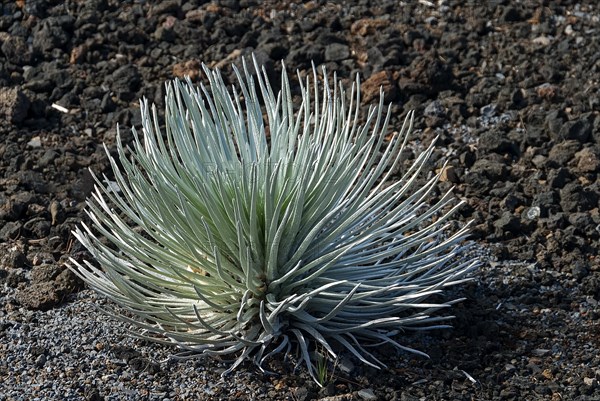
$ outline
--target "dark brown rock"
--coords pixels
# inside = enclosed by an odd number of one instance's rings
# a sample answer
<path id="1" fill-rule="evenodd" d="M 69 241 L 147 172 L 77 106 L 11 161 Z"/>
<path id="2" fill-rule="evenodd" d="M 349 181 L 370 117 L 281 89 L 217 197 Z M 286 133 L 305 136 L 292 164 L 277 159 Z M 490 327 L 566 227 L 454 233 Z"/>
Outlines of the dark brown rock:
<path id="1" fill-rule="evenodd" d="M 586 147 L 580 151 L 575 154 L 574 159 L 575 168 L 577 172 L 582 173 L 600 173 L 600 150 L 598 146 L 593 147 Z"/>
<path id="2" fill-rule="evenodd" d="M 18 249 L 11 249 L 1 257 L 2 266 L 8 269 L 24 268 L 28 263 L 26 256 L 21 250 L 17 248 Z"/>
<path id="3" fill-rule="evenodd" d="M 577 182 L 569 182 L 560 191 L 560 204 L 564 212 L 586 211 L 596 207 L 598 207 L 598 193 L 590 188 L 584 187 Z"/>
<path id="4" fill-rule="evenodd" d="M 29 46 L 24 38 L 20 36 L 9 35 L 8 33 L 0 32 L 0 42 L 2 42 L 0 49 L 6 58 L 6 59 L 11 61 L 18 65 L 25 65 L 30 63 L 32 58 L 32 54 Z"/>
<path id="5" fill-rule="evenodd" d="M 590 121 L 586 119 L 577 119 L 579 120 L 569 121 L 563 124 L 558 134 L 558 138 L 566 140 L 575 140 L 581 143 L 585 143 L 588 139 L 592 131 L 592 125 Z"/>
<path id="6" fill-rule="evenodd" d="M 30 104 L 29 100 L 25 94 L 14 86 L 13 88 L 0 88 L 0 118 L 14 124 L 20 124 L 26 118 L 28 109 Z"/>
<path id="7" fill-rule="evenodd" d="M 61 299 L 61 294 L 57 290 L 53 282 L 44 282 L 40 283 L 32 284 L 18 291 L 16 298 L 19 303 L 29 309 L 36 310 L 46 310 L 51 308 L 59 303 Z"/>

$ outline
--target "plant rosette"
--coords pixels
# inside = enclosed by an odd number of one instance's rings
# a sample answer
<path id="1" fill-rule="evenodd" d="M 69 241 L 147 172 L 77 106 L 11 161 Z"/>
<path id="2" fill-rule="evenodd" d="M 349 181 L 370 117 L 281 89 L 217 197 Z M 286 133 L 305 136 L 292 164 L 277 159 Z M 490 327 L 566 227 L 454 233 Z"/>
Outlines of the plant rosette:
<path id="1" fill-rule="evenodd" d="M 347 351 L 366 364 L 377 368 L 385 366 L 369 348 L 386 343 L 407 351 L 425 355 L 398 342 L 399 332 L 446 327 L 450 316 L 438 316 L 435 312 L 461 300 L 431 302 L 431 296 L 469 279 L 479 261 L 466 257 L 468 224 L 455 231 L 452 215 L 460 205 L 449 192 L 434 202 L 429 201 L 440 175 L 419 182 L 434 148 L 432 142 L 398 178 L 392 172 L 399 162 L 413 124 L 413 112 L 407 115 L 401 128 L 386 141 L 390 115 L 383 105 L 383 92 L 378 105 L 371 106 L 360 124 L 360 85 L 357 78 L 348 97 L 337 77 L 330 82 L 324 69 L 322 83 L 315 67 L 306 79 L 299 78 L 299 107 L 295 107 L 286 69 L 281 74 L 281 90 L 275 93 L 264 70 L 254 61 L 255 75 L 244 61 L 241 71 L 233 66 L 238 85 L 228 88 L 219 72 L 203 67 L 209 84 L 194 86 L 190 80 L 167 83 L 164 133 L 160 128 L 157 110 L 141 100 L 142 136 L 134 128 L 132 147 L 125 147 L 118 133 L 117 158 L 109 156 L 115 182 L 96 178 L 96 188 L 86 205 L 90 223 L 82 225 L 73 233 L 98 263 L 72 261 L 71 269 L 92 288 L 119 306 L 106 312 L 136 328 L 137 335 L 162 343 L 176 344 L 188 355 L 235 355 L 226 375 L 247 359 L 261 367 L 268 357 L 298 349 L 298 364 L 304 363 L 310 375 L 318 382 L 310 354 L 318 347 L 335 360 L 339 349 Z"/>

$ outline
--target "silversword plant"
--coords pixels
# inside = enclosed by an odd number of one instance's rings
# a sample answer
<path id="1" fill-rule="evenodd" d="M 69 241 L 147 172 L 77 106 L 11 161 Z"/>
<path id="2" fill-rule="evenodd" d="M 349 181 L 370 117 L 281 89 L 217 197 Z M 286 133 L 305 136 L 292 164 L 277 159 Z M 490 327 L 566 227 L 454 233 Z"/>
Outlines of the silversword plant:
<path id="1" fill-rule="evenodd" d="M 342 349 L 370 366 L 385 367 L 370 348 L 385 343 L 420 354 L 397 341 L 403 331 L 446 327 L 447 317 L 433 314 L 457 301 L 433 302 L 431 296 L 468 279 L 468 274 L 478 262 L 464 257 L 466 227 L 454 231 L 451 217 L 459 205 L 449 192 L 433 203 L 431 193 L 439 177 L 421 180 L 434 144 L 418 155 L 401 177 L 393 176 L 412 126 L 413 114 L 409 112 L 402 127 L 386 140 L 390 115 L 382 103 L 371 107 L 360 124 L 360 86 L 357 79 L 348 97 L 335 77 L 330 85 L 326 73 L 320 86 L 316 68 L 305 80 L 299 77 L 301 97 L 295 108 L 285 67 L 281 77 L 281 91 L 274 92 L 266 73 L 254 61 L 255 76 L 245 62 L 241 71 L 233 67 L 239 84 L 229 89 L 218 72 L 204 67 L 208 85 L 196 87 L 190 82 L 173 81 L 167 85 L 164 133 L 160 130 L 157 110 L 141 100 L 142 136 L 133 129 L 133 146 L 127 149 L 118 137 L 118 161 L 109 155 L 115 182 L 98 179 L 95 191 L 87 203 L 90 226 L 84 224 L 74 233 L 99 264 L 72 262 L 72 269 L 95 290 L 118 305 L 110 314 L 139 328 L 138 335 L 178 346 L 192 354 L 233 355 L 229 372 L 248 359 L 260 367 L 274 354 L 296 352 L 298 363 L 305 363 L 309 373 L 316 380 L 311 351 L 319 347 L 335 359 Z"/>

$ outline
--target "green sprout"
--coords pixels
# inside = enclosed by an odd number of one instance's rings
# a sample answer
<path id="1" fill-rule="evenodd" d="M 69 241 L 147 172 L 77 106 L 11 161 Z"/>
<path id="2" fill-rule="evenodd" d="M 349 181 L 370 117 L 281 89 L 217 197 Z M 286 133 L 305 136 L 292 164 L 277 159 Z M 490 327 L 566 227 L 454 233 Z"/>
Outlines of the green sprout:
<path id="1" fill-rule="evenodd" d="M 437 316 L 433 313 L 461 300 L 431 301 L 431 296 L 467 280 L 478 261 L 465 257 L 467 225 L 455 231 L 451 217 L 460 205 L 449 192 L 434 201 L 430 199 L 440 175 L 420 181 L 434 148 L 431 143 L 398 178 L 396 171 L 413 125 L 413 112 L 407 114 L 402 126 L 386 140 L 391 111 L 384 109 L 382 92 L 378 105 L 371 106 L 361 124 L 360 86 L 358 77 L 348 96 L 334 75 L 332 83 L 324 70 L 321 85 L 316 68 L 304 79 L 299 76 L 300 97 L 295 103 L 285 67 L 281 77 L 281 90 L 275 93 L 264 70 L 254 61 L 255 76 L 244 60 L 241 71 L 234 67 L 238 84 L 228 88 L 219 72 L 204 67 L 208 85 L 177 81 L 168 82 L 163 133 L 156 108 L 141 100 L 142 134 L 133 129 L 132 147 L 124 146 L 118 133 L 117 158 L 108 153 L 115 182 L 100 178 L 86 208 L 91 223 L 77 228 L 74 234 L 98 263 L 72 261 L 72 268 L 89 286 L 119 306 L 107 311 L 113 316 L 136 327 L 138 336 L 182 348 L 185 355 L 235 356 L 225 375 L 249 359 L 262 369 L 265 359 L 298 347 L 298 360 L 318 383 L 309 352 L 319 346 L 335 360 L 334 344 L 371 367 L 386 367 L 369 349 L 386 343 L 403 350 L 425 355 L 398 342 L 400 332 L 445 327 L 450 316 Z"/>
<path id="2" fill-rule="evenodd" d="M 322 346 L 318 346 L 314 354 L 316 379 L 317 383 L 322 387 L 326 386 L 328 383 L 333 382 L 335 374 L 336 369 L 338 364 L 338 359 L 336 356 L 331 363 L 332 367 L 330 369 L 330 360 L 331 358 L 326 349 Z"/>

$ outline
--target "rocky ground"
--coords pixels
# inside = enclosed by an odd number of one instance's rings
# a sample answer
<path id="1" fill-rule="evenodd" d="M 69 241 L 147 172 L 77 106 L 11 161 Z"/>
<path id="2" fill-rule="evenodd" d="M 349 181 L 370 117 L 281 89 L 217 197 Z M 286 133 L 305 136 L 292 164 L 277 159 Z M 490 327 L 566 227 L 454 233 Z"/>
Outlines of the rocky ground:
<path id="1" fill-rule="evenodd" d="M 0 400 L 141 400 L 533 400 L 600 400 L 600 262 L 597 255 L 600 235 L 600 12 L 595 1 L 547 0 L 433 1 L 360 1 L 351 6 L 322 1 L 218 1 L 16 0 L 0 5 L 0 254 Z M 417 110 L 416 142 L 427 143 L 440 134 L 436 159 L 450 162 L 440 189 L 454 185 L 456 196 L 468 202 L 457 217 L 462 221 L 474 220 L 473 237 L 486 251 L 485 263 L 473 282 L 456 291 L 468 299 L 454 308 L 454 330 L 404 338 L 405 342 L 430 354 L 431 360 L 393 353 L 386 357 L 390 369 L 376 372 L 348 358 L 337 364 L 324 388 L 316 387 L 302 370 L 294 372 L 286 361 L 270 367 L 279 374 L 266 377 L 249 365 L 222 380 L 223 363 L 198 361 L 164 362 L 171 349 L 129 338 L 93 306 L 105 302 L 83 287 L 66 268 L 67 257 L 87 257 L 70 232 L 84 218 L 83 207 L 93 185 L 88 169 L 111 176 L 101 143 L 113 150 L 117 123 L 124 127 L 140 124 L 138 98 L 145 97 L 163 107 L 164 80 L 189 75 L 197 81 L 200 63 L 222 68 L 227 79 L 232 78 L 228 64 L 252 53 L 276 76 L 283 59 L 288 69 L 306 71 L 313 61 L 347 80 L 360 73 L 365 104 L 376 101 L 380 85 L 393 105 L 392 127 L 397 128 L 408 109 Z"/>

